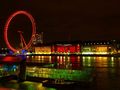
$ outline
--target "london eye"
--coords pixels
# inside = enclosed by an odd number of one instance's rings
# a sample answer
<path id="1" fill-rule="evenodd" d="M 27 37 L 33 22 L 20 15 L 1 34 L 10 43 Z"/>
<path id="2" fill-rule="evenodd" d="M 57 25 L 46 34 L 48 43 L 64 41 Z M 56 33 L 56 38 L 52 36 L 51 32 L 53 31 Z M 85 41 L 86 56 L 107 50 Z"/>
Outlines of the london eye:
<path id="1" fill-rule="evenodd" d="M 31 45 L 34 37 L 35 37 L 36 31 L 36 26 L 35 21 L 32 15 L 29 13 L 25 11 L 20 10 L 22 11 L 17 11 L 10 15 L 5 24 L 4 29 L 4 39 L 6 44 L 8 48 L 12 50 L 14 52 L 20 51 L 23 50 L 28 50 L 26 49 L 30 48 Z M 32 34 L 28 37 L 30 37 L 27 43 L 26 44 L 25 37 L 24 35 L 23 37 L 24 32 L 25 32 L 27 32 L 26 31 L 27 30 L 23 30 L 19 29 L 21 30 L 17 29 L 19 30 L 14 30 L 15 33 L 16 31 L 19 35 L 16 36 L 20 36 L 18 37 L 20 38 L 16 39 L 20 41 L 20 44 L 19 43 L 17 47 L 20 47 L 18 48 L 14 47 L 14 45 L 12 45 L 11 41 L 13 40 L 10 40 L 9 33 L 11 24 L 12 22 L 14 26 L 14 23 L 13 22 L 16 17 L 20 15 L 25 15 L 23 16 L 27 17 L 27 20 L 30 21 L 31 25 L 31 30 L 27 31 L 28 34 L 29 33 L 30 33 Z M 24 34 L 26 34 L 27 37 L 27 34 L 26 33 Z M 17 22 L 19 22 L 18 20 Z M 21 44 L 21 46 L 19 45 Z"/>

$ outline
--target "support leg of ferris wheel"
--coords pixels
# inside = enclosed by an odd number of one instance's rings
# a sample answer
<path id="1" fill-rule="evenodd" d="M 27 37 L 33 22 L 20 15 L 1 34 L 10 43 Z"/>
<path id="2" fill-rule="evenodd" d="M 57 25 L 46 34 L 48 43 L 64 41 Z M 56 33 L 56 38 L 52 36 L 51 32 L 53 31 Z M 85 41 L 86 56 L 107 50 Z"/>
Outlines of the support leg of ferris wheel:
<path id="1" fill-rule="evenodd" d="M 25 46 L 27 50 L 27 45 L 22 34 L 23 32 L 22 31 L 18 31 L 18 32 L 20 35 L 20 41 L 22 42 L 20 42 L 22 46 L 22 48 Z"/>
<path id="2" fill-rule="evenodd" d="M 24 47 L 24 44 L 27 50 L 27 45 L 24 39 L 22 34 L 21 33 L 21 37 L 23 44 Z"/>

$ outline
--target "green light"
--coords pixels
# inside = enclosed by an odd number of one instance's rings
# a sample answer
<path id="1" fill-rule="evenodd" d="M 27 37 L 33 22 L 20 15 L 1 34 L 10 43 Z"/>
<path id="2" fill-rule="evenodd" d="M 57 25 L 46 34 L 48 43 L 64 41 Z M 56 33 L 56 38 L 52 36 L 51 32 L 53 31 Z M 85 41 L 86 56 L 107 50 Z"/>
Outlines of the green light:
<path id="1" fill-rule="evenodd" d="M 26 74 L 28 75 L 26 76 L 32 76 L 44 78 L 59 79 L 61 78 L 65 80 L 74 80 L 76 81 L 85 80 L 83 79 L 88 80 L 86 79 L 92 76 L 90 76 L 91 70 L 92 69 L 87 69 L 87 68 L 83 70 L 79 71 L 81 70 L 74 70 L 60 69 L 51 69 L 53 68 L 49 69 L 49 72 L 47 68 L 43 68 L 42 67 L 43 71 L 40 73 L 38 73 L 39 71 L 35 73 L 34 72 L 30 73 L 29 74 L 29 69 L 28 69 Z M 40 68 L 38 69 L 38 66 L 37 69 L 40 70 L 42 68 Z"/>

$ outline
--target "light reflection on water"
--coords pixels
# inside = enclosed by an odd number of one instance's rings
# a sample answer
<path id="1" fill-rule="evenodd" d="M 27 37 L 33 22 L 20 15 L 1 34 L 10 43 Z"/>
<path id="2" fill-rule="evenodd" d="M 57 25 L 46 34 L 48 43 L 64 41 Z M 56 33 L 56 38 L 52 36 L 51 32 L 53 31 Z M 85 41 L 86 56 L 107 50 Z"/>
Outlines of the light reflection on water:
<path id="1" fill-rule="evenodd" d="M 120 61 L 119 63 L 120 58 L 112 57 L 98 57 L 82 56 L 83 57 L 77 56 L 27 56 L 27 62 L 34 62 L 32 63 L 36 62 L 39 63 L 43 63 L 56 64 L 57 62 L 57 68 L 68 68 L 72 69 L 71 68 L 75 69 L 79 69 L 81 67 L 113 67 L 120 66 Z M 117 61 L 118 63 L 115 62 Z M 67 67 L 68 66 L 70 67 Z"/>
<path id="2" fill-rule="evenodd" d="M 41 75 L 41 76 L 48 77 L 50 76 L 46 75 L 52 71 L 50 70 L 54 70 L 55 72 L 53 73 L 58 72 L 59 75 L 55 75 L 54 77 L 56 77 L 60 75 L 60 71 L 62 71 L 62 73 L 65 69 L 66 70 L 65 72 L 74 73 L 78 73 L 78 77 L 80 74 L 80 70 L 81 72 L 84 68 L 84 70 L 90 68 L 88 69 L 93 69 L 93 68 L 95 69 L 95 73 L 97 77 L 96 83 L 98 84 L 96 86 L 101 88 L 96 90 L 100 90 L 104 87 L 108 89 L 106 90 L 111 90 L 107 88 L 111 87 L 109 88 L 114 87 L 116 86 L 119 87 L 119 85 L 117 86 L 116 81 L 120 81 L 120 58 L 118 57 L 99 57 L 81 56 L 83 57 L 79 56 L 27 56 L 27 62 L 30 63 L 28 62 L 42 63 L 46 63 L 49 65 L 45 65 L 42 67 L 37 67 L 36 65 L 31 67 L 30 65 L 29 68 L 30 66 L 29 70 L 31 68 L 35 70 L 44 70 L 45 71 L 44 74 L 36 74 L 37 77 Z M 39 90 L 52 90 L 50 89 L 56 90 L 57 89 L 51 88 L 52 89 L 49 88 L 43 87 Z M 69 76 L 66 76 L 68 80 L 69 79 L 74 78 L 73 76 L 67 77 Z M 38 71 L 34 71 L 34 73 L 39 73 Z M 76 77 L 75 75 L 77 74 L 72 74 Z M 61 76 L 59 77 L 63 77 L 65 76 Z M 69 73 L 65 74 L 66 75 Z M 78 79 L 77 77 L 76 80 Z M 113 90 L 115 89 L 110 89 Z M 42 72 L 44 71 L 40 71 Z M 81 79 L 80 77 L 79 79 Z M 27 67 L 28 69 L 28 66 Z M 49 71 L 46 71 L 47 70 Z"/>
<path id="3" fill-rule="evenodd" d="M 91 71 L 93 68 L 96 74 L 101 73 L 103 73 L 103 76 L 109 77 L 108 76 L 109 73 L 109 76 L 115 76 L 112 74 L 116 74 L 117 70 L 116 72 L 116 67 L 119 67 L 120 65 L 119 59 L 120 61 L 120 59 L 115 57 L 98 57 L 82 56 L 83 57 L 79 56 L 33 56 L 32 58 L 30 57 L 27 58 L 27 62 L 31 62 L 46 63 L 51 64 L 47 66 L 46 65 L 42 67 L 41 68 L 36 66 L 34 67 L 27 67 L 27 75 L 32 75 L 36 77 L 53 78 L 51 79 L 59 78 L 61 77 L 65 79 L 68 80 L 80 80 L 83 78 L 79 78 L 77 77 L 81 77 L 86 75 L 91 72 Z M 33 68 L 37 68 L 34 70 L 39 70 L 36 72 L 40 72 L 38 71 L 41 70 L 45 69 L 45 72 L 47 69 L 47 72 L 40 73 L 35 73 L 33 70 Z M 66 71 L 70 71 L 73 73 L 67 73 L 63 75 L 63 72 L 68 72 Z M 81 74 L 86 70 L 87 70 L 86 74 Z M 33 75 L 30 71 L 34 72 L 34 73 Z M 98 76 L 102 77 L 100 75 L 100 74 Z M 55 73 L 58 72 L 60 73 Z M 68 77 L 66 78 L 63 77 Z M 76 72 L 73 72 L 74 71 Z M 79 72 L 80 71 L 82 72 Z M 78 74 L 75 74 L 76 73 Z M 78 78 L 75 78 L 76 77 Z"/>

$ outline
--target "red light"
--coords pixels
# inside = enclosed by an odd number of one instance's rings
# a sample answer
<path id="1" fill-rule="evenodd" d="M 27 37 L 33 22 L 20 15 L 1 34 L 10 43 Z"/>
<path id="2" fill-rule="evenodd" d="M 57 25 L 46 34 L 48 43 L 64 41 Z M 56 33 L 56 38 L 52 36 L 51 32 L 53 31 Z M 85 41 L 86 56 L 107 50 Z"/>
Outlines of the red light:
<path id="1" fill-rule="evenodd" d="M 5 62 L 19 62 L 20 60 L 21 59 L 17 57 L 7 56 L 3 58 L 2 61 Z"/>
<path id="2" fill-rule="evenodd" d="M 76 46 L 70 46 L 69 49 L 70 49 L 70 53 L 75 53 L 76 52 L 75 47 Z"/>
<path id="3" fill-rule="evenodd" d="M 64 47 L 65 46 L 58 46 L 57 48 L 57 52 L 60 52 L 58 53 L 63 52 L 61 53 L 65 52 Z"/>

